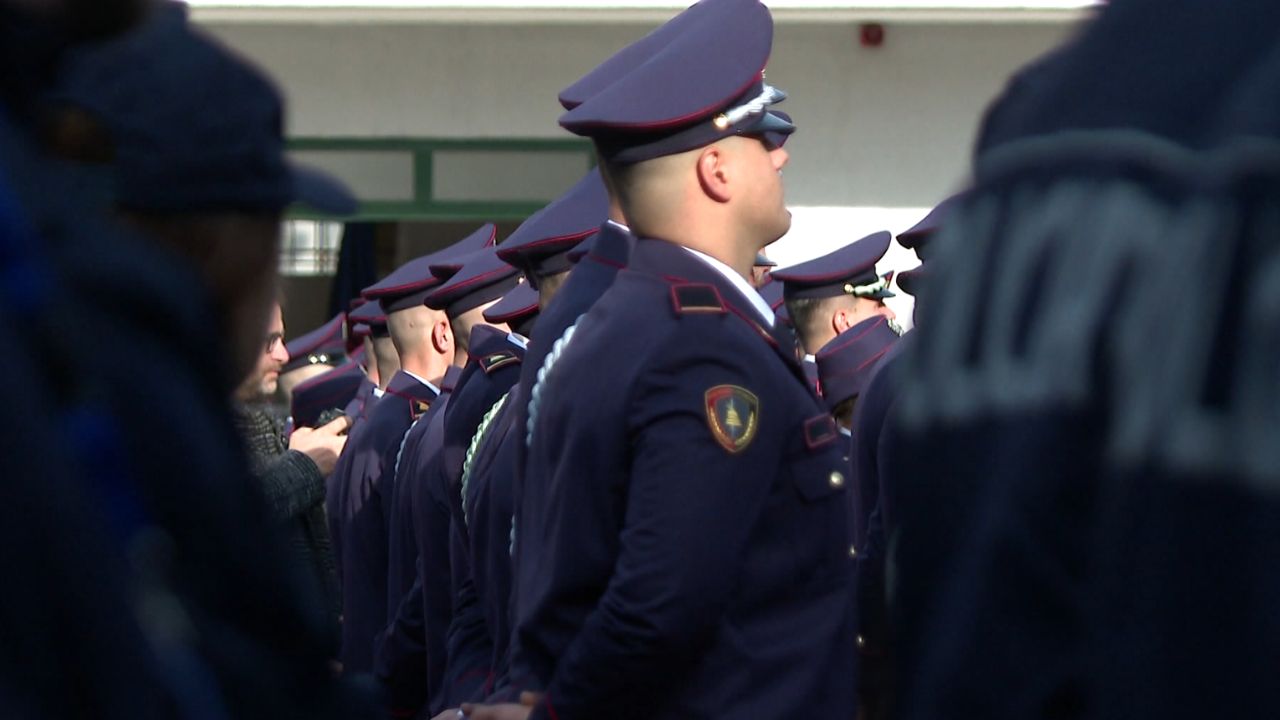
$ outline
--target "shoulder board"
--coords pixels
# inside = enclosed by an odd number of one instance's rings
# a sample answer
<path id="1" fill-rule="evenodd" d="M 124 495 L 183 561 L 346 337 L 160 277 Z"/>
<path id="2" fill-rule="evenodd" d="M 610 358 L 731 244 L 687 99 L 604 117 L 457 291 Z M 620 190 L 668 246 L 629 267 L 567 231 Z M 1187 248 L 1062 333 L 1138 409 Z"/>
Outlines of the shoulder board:
<path id="1" fill-rule="evenodd" d="M 674 311 L 677 315 L 698 314 L 725 314 L 727 310 L 723 299 L 715 285 L 686 283 L 688 284 L 675 284 L 671 286 L 671 293 Z"/>
<path id="2" fill-rule="evenodd" d="M 480 324 L 473 327 L 470 340 L 469 353 L 469 358 L 477 362 L 490 354 L 512 349 L 514 345 L 509 341 L 507 333 L 492 326 Z"/>
<path id="3" fill-rule="evenodd" d="M 470 354 L 472 360 L 476 360 L 478 355 L 483 355 L 491 350 L 498 350 L 498 348 L 506 347 L 507 339 L 507 334 L 492 325 L 478 324 L 471 328 L 471 341 Z"/>
<path id="4" fill-rule="evenodd" d="M 480 367 L 486 374 L 490 374 L 503 367 L 522 363 L 522 356 L 513 350 L 507 349 L 494 352 L 491 352 L 475 358 Z"/>

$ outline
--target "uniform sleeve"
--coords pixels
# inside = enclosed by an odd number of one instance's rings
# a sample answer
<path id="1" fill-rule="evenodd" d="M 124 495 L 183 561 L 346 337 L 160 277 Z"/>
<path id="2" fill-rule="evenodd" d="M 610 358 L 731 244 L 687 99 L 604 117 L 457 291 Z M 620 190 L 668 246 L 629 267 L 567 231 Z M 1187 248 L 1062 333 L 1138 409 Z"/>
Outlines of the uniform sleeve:
<path id="1" fill-rule="evenodd" d="M 400 602 L 397 610 L 380 638 L 375 649 L 375 673 L 385 691 L 390 717 L 413 717 L 426 701 L 426 666 L 425 627 L 422 576 L 420 565 L 418 577 Z"/>
<path id="2" fill-rule="evenodd" d="M 745 548 L 779 471 L 781 447 L 778 426 L 770 422 L 770 414 L 786 412 L 768 392 L 773 384 L 786 381 L 769 361 L 762 363 L 759 349 L 735 347 L 729 342 L 710 347 L 706 335 L 692 337 L 687 324 L 656 354 L 662 362 L 645 370 L 632 390 L 626 413 L 633 447 L 619 554 L 612 579 L 599 603 L 559 661 L 544 701 L 533 716 L 570 720 L 616 716 L 625 707 L 627 716 L 646 717 L 655 698 L 666 696 L 704 652 L 735 590 Z M 718 404 L 721 427 L 736 428 L 748 442 L 730 450 L 713 433 L 709 397 L 737 397 L 733 410 Z"/>
<path id="3" fill-rule="evenodd" d="M 487 691 L 492 671 L 493 645 L 488 635 L 483 608 L 475 589 L 466 536 L 455 517 L 450 534 L 451 571 L 454 594 L 453 611 L 447 638 L 448 659 L 446 683 L 447 706 L 454 707 L 463 702 L 477 702 L 483 699 Z"/>

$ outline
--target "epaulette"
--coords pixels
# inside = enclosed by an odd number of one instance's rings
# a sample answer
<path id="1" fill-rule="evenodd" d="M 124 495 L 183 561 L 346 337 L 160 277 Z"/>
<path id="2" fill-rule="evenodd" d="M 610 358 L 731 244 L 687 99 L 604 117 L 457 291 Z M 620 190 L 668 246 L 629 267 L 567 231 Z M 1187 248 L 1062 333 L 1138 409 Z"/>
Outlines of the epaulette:
<path id="1" fill-rule="evenodd" d="M 518 364 L 522 362 L 522 356 L 513 349 L 506 349 L 499 351 L 490 353 L 474 358 L 482 370 L 487 375 L 501 368 L 514 364 Z"/>
<path id="2" fill-rule="evenodd" d="M 673 305 L 676 315 L 697 314 L 723 314 L 727 312 L 726 306 L 720 292 L 713 284 L 685 283 L 671 285 L 671 294 Z"/>
<path id="3" fill-rule="evenodd" d="M 469 351 L 470 360 L 476 363 L 486 375 L 490 374 L 503 367 L 522 362 L 524 349 L 514 342 L 510 334 L 486 325 L 477 325 L 472 331 L 472 342 Z"/>

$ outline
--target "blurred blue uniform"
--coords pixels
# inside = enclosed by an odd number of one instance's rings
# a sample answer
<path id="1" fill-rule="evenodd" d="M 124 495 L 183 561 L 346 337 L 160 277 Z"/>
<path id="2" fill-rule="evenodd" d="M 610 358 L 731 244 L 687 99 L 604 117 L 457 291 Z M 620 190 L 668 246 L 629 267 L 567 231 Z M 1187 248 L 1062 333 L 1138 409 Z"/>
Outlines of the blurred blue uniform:
<path id="1" fill-rule="evenodd" d="M 226 350 L 213 328 L 220 326 L 197 269 L 114 222 L 120 199 L 167 201 L 177 214 L 226 211 L 254 203 L 253 192 L 281 192 L 278 212 L 296 193 L 287 170 L 274 176 L 267 164 L 216 165 L 219 146 L 193 143 L 209 117 L 189 81 L 237 79 L 237 91 L 219 97 L 242 151 L 270 156 L 282 145 L 278 126 L 243 123 L 252 109 L 279 112 L 279 97 L 261 77 L 188 28 L 175 11 L 160 11 L 155 24 L 77 59 L 74 70 L 111 79 L 74 86 L 76 100 L 102 100 L 123 93 L 161 91 L 168 117 L 137 107 L 130 138 L 115 133 L 118 107 L 94 105 L 93 116 L 110 128 L 116 151 L 113 166 L 89 169 L 45 158 L 9 119 L 9 95 L 0 106 L 0 260 L 5 277 L 0 316 L 7 337 L 23 338 L 4 354 L 5 395 L 22 411 L 3 434 L 3 460 L 11 475 L 5 484 L 2 521 L 7 586 L 0 608 L 5 673 L 0 706 L 19 717 L 169 718 L 174 717 L 350 717 L 355 713 L 326 671 L 331 644 L 315 589 L 291 563 L 245 464 L 226 404 L 236 380 L 224 365 Z M 9 8 L 0 29 L 6 51 L 5 84 L 41 78 L 50 55 L 40 32 L 10 44 L 26 28 Z M 122 171 L 152 162 L 181 177 L 192 160 L 213 161 L 224 193 L 217 203 L 189 194 L 210 177 L 152 185 Z M 21 47 L 32 67 L 16 67 L 8 50 Z M 154 141 L 143 159 L 138 152 L 140 139 Z M 40 366 L 25 362 L 27 349 L 39 355 Z M 166 83 L 166 77 L 183 77 L 182 89 Z M 12 325 L 10 313 L 21 313 L 22 326 Z"/>
<path id="2" fill-rule="evenodd" d="M 1256 74 L 1276 61 L 1280 8 L 1265 2 L 1148 2 L 1112 3 L 1074 43 L 1035 66 L 990 113 L 971 197 L 944 231 L 922 297 L 920 337 L 907 358 L 899 409 L 887 446 L 896 493 L 892 563 L 900 582 L 891 606 L 901 654 L 899 700 L 905 717 L 1270 717 L 1280 712 L 1268 676 L 1277 661 L 1275 543 L 1274 458 L 1274 388 L 1265 358 L 1274 356 L 1275 305 L 1260 299 L 1274 288 L 1276 163 L 1243 147 L 1275 136 L 1274 111 L 1264 109 L 1255 128 L 1222 122 L 1243 88 L 1273 108 L 1276 75 Z"/>

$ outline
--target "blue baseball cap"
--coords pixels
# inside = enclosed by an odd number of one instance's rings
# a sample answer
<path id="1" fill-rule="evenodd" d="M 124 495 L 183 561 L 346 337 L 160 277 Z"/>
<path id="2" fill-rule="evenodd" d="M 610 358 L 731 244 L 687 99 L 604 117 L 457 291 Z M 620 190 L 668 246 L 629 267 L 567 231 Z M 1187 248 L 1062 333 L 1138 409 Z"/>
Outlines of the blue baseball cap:
<path id="1" fill-rule="evenodd" d="M 123 208 L 147 212 L 176 213 L 232 211 L 277 213 L 296 201 L 334 216 L 354 213 L 359 205 L 342 182 L 317 170 L 294 164 L 287 159 L 283 129 L 284 110 L 280 93 L 264 74 L 188 23 L 184 4 L 162 2 L 138 29 L 112 40 L 78 50 L 68 58 L 61 82 L 49 99 L 54 103 L 77 107 L 101 122 L 111 137 L 116 203 Z"/>

